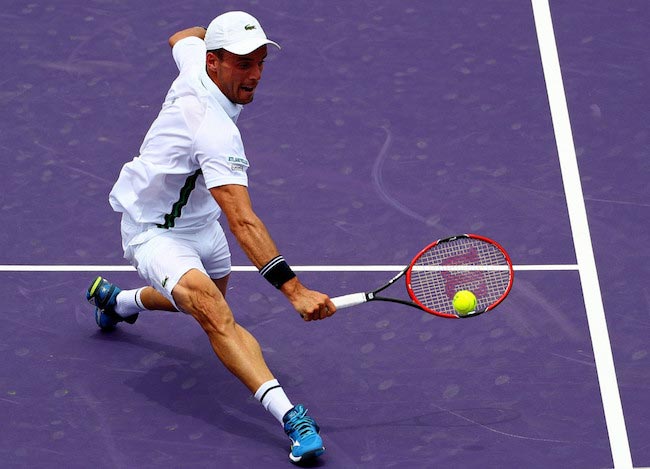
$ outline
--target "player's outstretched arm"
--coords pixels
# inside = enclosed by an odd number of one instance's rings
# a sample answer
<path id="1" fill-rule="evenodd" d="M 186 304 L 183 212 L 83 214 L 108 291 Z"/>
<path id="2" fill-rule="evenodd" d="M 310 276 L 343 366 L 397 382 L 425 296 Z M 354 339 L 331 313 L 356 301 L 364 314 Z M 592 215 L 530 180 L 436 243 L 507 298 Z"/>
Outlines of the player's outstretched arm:
<path id="1" fill-rule="evenodd" d="M 203 27 L 198 26 L 186 29 L 177 32 L 171 36 L 168 40 L 170 47 L 173 47 L 179 41 L 187 37 L 197 37 L 201 39 L 205 38 L 206 29 Z"/>
<path id="2" fill-rule="evenodd" d="M 213 196 L 225 215 L 230 229 L 246 255 L 259 270 L 279 255 L 279 251 L 263 223 L 253 210 L 247 188 L 240 185 L 226 185 L 210 189 Z M 283 284 L 280 289 L 305 320 L 322 319 L 332 315 L 336 310 L 335 306 L 325 294 L 306 288 L 296 276 Z"/>

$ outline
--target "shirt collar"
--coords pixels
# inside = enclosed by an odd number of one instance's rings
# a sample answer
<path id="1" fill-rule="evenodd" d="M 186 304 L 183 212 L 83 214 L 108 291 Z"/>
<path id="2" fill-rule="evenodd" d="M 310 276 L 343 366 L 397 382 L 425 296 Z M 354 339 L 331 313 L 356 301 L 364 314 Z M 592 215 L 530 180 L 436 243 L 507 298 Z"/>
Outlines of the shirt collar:
<path id="1" fill-rule="evenodd" d="M 235 123 L 243 107 L 243 105 L 233 103 L 226 97 L 208 75 L 206 71 L 202 70 L 200 78 L 203 85 L 208 92 L 210 96 L 214 98 L 224 110 Z"/>

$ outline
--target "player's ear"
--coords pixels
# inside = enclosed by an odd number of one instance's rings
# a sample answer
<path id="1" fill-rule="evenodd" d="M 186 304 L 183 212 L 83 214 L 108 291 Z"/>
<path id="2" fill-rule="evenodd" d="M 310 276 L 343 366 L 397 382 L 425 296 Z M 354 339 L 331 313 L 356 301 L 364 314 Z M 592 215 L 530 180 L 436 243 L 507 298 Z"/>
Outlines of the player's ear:
<path id="1" fill-rule="evenodd" d="M 218 65 L 221 60 L 218 53 L 214 51 L 208 51 L 206 55 L 206 66 L 208 71 L 216 72 L 218 68 Z"/>

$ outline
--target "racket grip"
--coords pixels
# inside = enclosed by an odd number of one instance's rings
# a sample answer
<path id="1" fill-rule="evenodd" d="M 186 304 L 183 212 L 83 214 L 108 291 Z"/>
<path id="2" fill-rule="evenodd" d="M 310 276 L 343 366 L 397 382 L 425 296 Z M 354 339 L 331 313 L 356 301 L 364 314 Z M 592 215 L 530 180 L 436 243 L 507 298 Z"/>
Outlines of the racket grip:
<path id="1" fill-rule="evenodd" d="M 361 292 L 362 293 L 357 293 L 340 296 L 332 298 L 331 299 L 337 309 L 345 308 L 355 306 L 366 302 L 367 298 L 366 294 Z"/>

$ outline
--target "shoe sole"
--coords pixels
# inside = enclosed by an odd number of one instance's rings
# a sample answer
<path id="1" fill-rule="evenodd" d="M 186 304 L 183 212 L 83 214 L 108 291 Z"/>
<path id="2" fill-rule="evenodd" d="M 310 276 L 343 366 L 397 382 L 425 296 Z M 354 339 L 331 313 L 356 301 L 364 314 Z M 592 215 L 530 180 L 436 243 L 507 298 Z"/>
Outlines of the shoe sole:
<path id="1" fill-rule="evenodd" d="M 96 307 L 95 312 L 95 320 L 99 328 L 104 331 L 111 331 L 116 328 L 117 322 L 111 319 L 111 323 L 106 325 L 102 326 L 100 317 L 104 314 L 102 309 L 98 306 L 95 300 L 94 295 L 98 287 L 100 286 L 104 279 L 99 275 L 93 282 L 87 291 L 87 299 L 89 303 Z"/>
<path id="2" fill-rule="evenodd" d="M 289 456 L 290 460 L 294 463 L 299 463 L 309 461 L 314 459 L 320 456 L 325 453 L 325 448 L 323 447 L 316 450 L 311 451 L 307 452 L 299 457 L 295 457 L 290 451 Z"/>
<path id="3" fill-rule="evenodd" d="M 98 276 L 94 281 L 89 288 L 87 292 L 87 299 L 91 304 L 95 305 L 95 302 L 94 295 L 97 289 L 103 280 L 102 276 Z"/>

